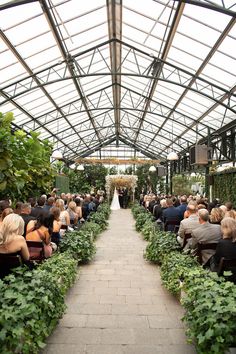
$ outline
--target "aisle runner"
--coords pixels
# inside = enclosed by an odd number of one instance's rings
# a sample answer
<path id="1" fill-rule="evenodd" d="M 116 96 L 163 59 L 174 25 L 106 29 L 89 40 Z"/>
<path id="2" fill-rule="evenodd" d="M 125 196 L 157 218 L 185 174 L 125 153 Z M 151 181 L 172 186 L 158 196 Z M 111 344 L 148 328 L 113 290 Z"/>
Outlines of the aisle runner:
<path id="1" fill-rule="evenodd" d="M 182 323 L 180 319 L 183 315 L 183 310 L 179 303 L 161 285 L 159 271 L 157 267 L 146 262 L 143 258 L 143 254 L 146 244 L 135 230 L 133 217 L 129 209 L 122 209 L 112 212 L 109 222 L 109 228 L 99 238 L 97 242 L 97 253 L 94 261 L 88 265 L 82 267 L 80 277 L 67 296 L 67 311 L 60 323 L 48 341 L 44 354 L 86 354 L 152 354 L 156 353 L 171 354 L 188 354 L 195 353 L 194 349 L 187 344 Z"/>

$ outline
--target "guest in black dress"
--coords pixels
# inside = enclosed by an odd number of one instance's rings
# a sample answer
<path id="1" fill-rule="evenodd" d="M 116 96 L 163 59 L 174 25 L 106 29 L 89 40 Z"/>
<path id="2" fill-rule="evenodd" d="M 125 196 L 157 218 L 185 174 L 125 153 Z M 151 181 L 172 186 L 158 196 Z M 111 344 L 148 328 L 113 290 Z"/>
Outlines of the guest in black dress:
<path id="1" fill-rule="evenodd" d="M 223 239 L 220 240 L 217 246 L 215 255 L 213 257 L 213 262 L 211 262 L 212 266 L 211 267 L 212 270 L 217 270 L 217 266 L 218 266 L 222 257 L 226 259 L 236 259 L 236 220 L 232 218 L 228 217 L 226 217 L 222 220 L 221 224 L 221 228 L 223 236 Z M 230 278 L 226 277 L 230 280 L 236 282 L 236 268 L 229 269 L 231 270 L 233 274 Z"/>

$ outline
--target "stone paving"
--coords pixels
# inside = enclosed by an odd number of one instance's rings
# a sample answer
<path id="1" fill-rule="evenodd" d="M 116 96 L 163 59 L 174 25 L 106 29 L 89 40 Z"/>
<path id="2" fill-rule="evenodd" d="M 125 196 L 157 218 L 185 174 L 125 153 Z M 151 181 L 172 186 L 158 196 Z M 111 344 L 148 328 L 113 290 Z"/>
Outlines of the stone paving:
<path id="1" fill-rule="evenodd" d="M 46 347 L 42 354 L 152 354 L 156 353 L 169 354 L 190 354 L 195 353 L 194 348 L 186 343 L 185 330 L 182 322 L 183 310 L 179 302 L 162 287 L 158 267 L 147 262 L 142 258 L 146 243 L 135 230 L 133 217 L 129 208 L 112 212 L 109 221 L 109 228 L 99 238 L 97 242 L 97 252 L 94 261 L 87 265 L 81 267 L 77 282 L 70 290 L 66 299 L 67 311 L 52 335 L 48 338 Z"/>

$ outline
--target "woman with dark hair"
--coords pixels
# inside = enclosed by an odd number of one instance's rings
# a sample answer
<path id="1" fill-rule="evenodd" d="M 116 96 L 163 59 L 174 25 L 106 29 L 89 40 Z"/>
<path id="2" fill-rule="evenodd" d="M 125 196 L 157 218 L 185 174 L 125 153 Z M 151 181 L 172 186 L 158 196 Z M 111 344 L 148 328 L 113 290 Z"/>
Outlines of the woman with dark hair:
<path id="1" fill-rule="evenodd" d="M 32 220 L 28 223 L 27 227 L 26 240 L 29 241 L 42 241 L 44 245 L 44 253 L 46 258 L 49 258 L 52 254 L 53 250 L 53 246 L 51 243 L 51 235 L 53 231 L 53 223 L 54 217 L 52 214 L 48 216 L 41 214 L 39 216 L 37 220 Z"/>
<path id="2" fill-rule="evenodd" d="M 50 210 L 50 213 L 53 217 L 53 230 L 51 236 L 51 241 L 53 242 L 58 246 L 59 242 L 60 244 L 61 238 L 60 231 L 61 227 L 60 216 L 60 209 L 57 207 L 53 206 Z"/>

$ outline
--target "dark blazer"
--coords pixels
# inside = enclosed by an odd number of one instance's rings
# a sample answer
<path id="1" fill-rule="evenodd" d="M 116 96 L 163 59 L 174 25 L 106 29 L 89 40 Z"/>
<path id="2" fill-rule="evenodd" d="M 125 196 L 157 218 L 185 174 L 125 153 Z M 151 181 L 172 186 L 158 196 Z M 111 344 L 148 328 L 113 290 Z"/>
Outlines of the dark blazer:
<path id="1" fill-rule="evenodd" d="M 217 264 L 219 264 L 221 258 L 223 257 L 227 259 L 236 259 L 236 242 L 232 242 L 232 240 L 230 239 L 221 239 L 218 244 L 217 247 L 216 252 L 214 256 L 214 259 Z"/>
<path id="2" fill-rule="evenodd" d="M 190 247 L 194 249 L 198 248 L 197 247 L 197 243 L 218 243 L 221 238 L 222 234 L 220 225 L 215 224 L 211 224 L 207 222 L 203 224 L 193 230 L 192 231 L 192 242 Z M 202 253 L 203 264 L 205 264 L 209 259 L 215 252 L 215 250 L 203 250 Z"/>
<path id="3" fill-rule="evenodd" d="M 166 208 L 163 212 L 163 219 L 164 223 L 168 222 L 169 221 L 175 220 L 179 223 L 181 219 L 180 218 L 180 214 L 178 208 L 177 208 L 173 206 Z M 173 231 L 174 229 L 174 225 L 168 225 L 168 227 L 167 231 Z"/>
<path id="4" fill-rule="evenodd" d="M 179 212 L 181 220 L 184 218 L 184 212 L 186 211 L 187 207 L 187 203 L 182 203 L 184 204 L 179 205 L 177 208 Z"/>

